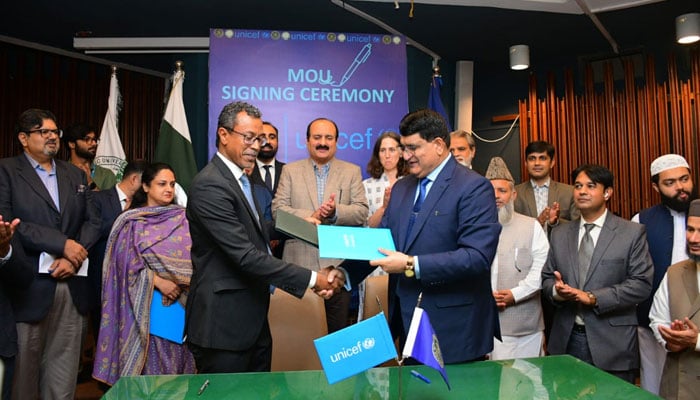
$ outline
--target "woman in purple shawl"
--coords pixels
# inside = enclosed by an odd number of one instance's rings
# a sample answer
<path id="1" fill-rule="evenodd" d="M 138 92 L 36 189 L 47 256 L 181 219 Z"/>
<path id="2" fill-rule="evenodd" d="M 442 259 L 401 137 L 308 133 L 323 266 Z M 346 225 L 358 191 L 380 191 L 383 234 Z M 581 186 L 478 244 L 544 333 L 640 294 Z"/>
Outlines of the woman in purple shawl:
<path id="1" fill-rule="evenodd" d="M 163 305 L 170 306 L 176 301 L 184 306 L 192 272 L 190 253 L 192 243 L 184 208 L 172 204 L 174 198 L 175 176 L 171 167 L 163 163 L 155 163 L 146 168 L 142 176 L 142 186 L 135 195 L 130 209 L 122 213 L 115 222 L 109 237 L 103 267 L 102 314 L 93 373 L 95 378 L 112 386 L 121 376 L 194 373 L 195 369 L 193 357 L 186 346 L 150 334 L 150 313 L 154 290 L 162 293 Z"/>

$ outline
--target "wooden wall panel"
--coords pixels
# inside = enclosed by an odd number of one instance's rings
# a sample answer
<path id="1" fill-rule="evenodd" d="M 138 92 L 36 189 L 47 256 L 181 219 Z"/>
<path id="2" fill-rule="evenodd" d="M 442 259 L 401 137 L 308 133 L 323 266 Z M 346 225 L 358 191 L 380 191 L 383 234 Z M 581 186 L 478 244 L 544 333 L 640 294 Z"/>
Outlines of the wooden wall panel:
<path id="1" fill-rule="evenodd" d="M 106 114 L 111 67 L 4 43 L 0 43 L 0 130 L 0 158 L 19 154 L 22 150 L 14 132 L 14 126 L 20 113 L 29 108 L 41 108 L 50 110 L 56 115 L 59 126 L 64 128 L 72 123 L 85 122 L 100 130 Z M 155 152 L 155 146 L 164 107 L 165 79 L 126 70 L 118 70 L 117 74 L 124 105 L 120 114 L 119 127 L 120 136 L 128 159 L 141 158 L 151 159 Z M 59 157 L 68 158 L 64 148 Z"/>
<path id="2" fill-rule="evenodd" d="M 691 77 L 686 81 L 679 80 L 675 58 L 669 57 L 668 82 L 657 83 L 653 59 L 648 57 L 645 64 L 645 84 L 639 84 L 635 79 L 634 65 L 630 62 L 623 62 L 624 80 L 622 87 L 616 86 L 612 64 L 605 65 L 602 89 L 596 87 L 590 65 L 584 71 L 582 95 L 575 95 L 573 87 L 573 74 L 569 69 L 565 73 L 565 89 L 563 98 L 556 98 L 553 75 L 548 75 L 546 92 L 542 98 L 538 98 L 536 78 L 531 74 L 528 98 L 519 102 L 522 149 L 532 140 L 547 140 L 557 148 L 557 161 L 553 175 L 554 179 L 570 183 L 570 172 L 583 163 L 595 163 L 608 166 L 616 177 L 614 192 L 609 208 L 615 213 L 629 219 L 637 212 L 658 202 L 658 196 L 651 187 L 649 167 L 654 158 L 667 153 L 677 153 L 686 157 L 693 171 L 700 171 L 700 160 L 698 135 L 700 123 L 700 105 L 698 99 L 700 88 L 700 51 L 691 51 Z M 527 179 L 526 170 L 521 179 Z"/>

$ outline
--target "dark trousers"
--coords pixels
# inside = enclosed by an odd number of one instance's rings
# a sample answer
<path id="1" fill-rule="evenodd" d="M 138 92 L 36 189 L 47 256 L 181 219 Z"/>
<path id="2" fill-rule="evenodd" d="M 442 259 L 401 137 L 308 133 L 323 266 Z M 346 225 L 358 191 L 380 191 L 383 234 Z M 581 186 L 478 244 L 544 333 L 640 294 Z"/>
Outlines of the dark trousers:
<path id="1" fill-rule="evenodd" d="M 328 333 L 335 332 L 348 326 L 349 308 L 351 297 L 351 293 L 344 289 L 340 289 L 342 290 L 329 299 L 325 301 L 326 319 L 327 319 Z"/>
<path id="2" fill-rule="evenodd" d="M 2 390 L 1 394 L 0 399 L 5 400 L 9 400 L 11 396 L 11 392 L 12 384 L 14 373 L 15 357 L 14 356 L 10 357 L 0 357 L 1 360 L 4 366 L 3 382 L 2 386 Z"/>
<path id="3" fill-rule="evenodd" d="M 572 332 L 567 345 L 566 353 L 571 355 L 585 362 L 595 366 L 588 344 L 585 327 L 575 326 Z M 634 385 L 636 372 L 635 370 L 628 370 L 620 371 L 604 370 L 607 372 Z"/>
<path id="4" fill-rule="evenodd" d="M 250 372 L 268 372 L 271 370 L 272 348 L 272 339 L 268 323 L 266 321 L 259 337 L 251 348 L 240 351 L 235 351 L 201 347 L 190 342 L 188 346 L 194 357 L 198 373 L 227 373 Z"/>

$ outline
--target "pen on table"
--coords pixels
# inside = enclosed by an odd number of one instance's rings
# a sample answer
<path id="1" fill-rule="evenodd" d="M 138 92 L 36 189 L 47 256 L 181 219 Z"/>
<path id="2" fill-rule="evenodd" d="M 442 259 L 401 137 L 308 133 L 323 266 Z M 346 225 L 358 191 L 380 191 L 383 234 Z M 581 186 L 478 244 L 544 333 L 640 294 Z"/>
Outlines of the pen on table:
<path id="1" fill-rule="evenodd" d="M 412 376 L 413 376 L 425 382 L 426 383 L 430 384 L 431 382 L 428 378 L 421 374 L 417 371 L 415 370 L 411 370 L 410 372 Z"/>
<path id="2" fill-rule="evenodd" d="M 198 392 L 198 396 L 202 394 L 208 386 L 210 382 L 208 378 L 202 385 L 199 390 Z"/>

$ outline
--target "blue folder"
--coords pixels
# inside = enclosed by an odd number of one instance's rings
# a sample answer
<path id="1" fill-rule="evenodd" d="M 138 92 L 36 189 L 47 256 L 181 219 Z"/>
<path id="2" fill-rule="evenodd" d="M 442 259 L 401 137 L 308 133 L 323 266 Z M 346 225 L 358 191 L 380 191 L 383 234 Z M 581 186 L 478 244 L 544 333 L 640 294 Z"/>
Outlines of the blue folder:
<path id="1" fill-rule="evenodd" d="M 377 250 L 381 247 L 390 250 L 395 250 L 395 244 L 389 229 L 381 228 L 370 228 L 324 225 L 317 226 L 318 232 L 319 254 L 321 258 L 335 258 L 355 260 L 372 260 L 386 257 Z"/>
<path id="2" fill-rule="evenodd" d="M 179 344 L 183 343 L 185 316 L 185 309 L 178 301 L 168 306 L 162 305 L 162 295 L 159 291 L 154 289 L 153 293 L 153 297 L 151 305 L 150 326 L 149 330 L 151 334 L 171 341 Z"/>
<path id="3" fill-rule="evenodd" d="M 396 349 L 384 313 L 381 312 L 375 316 L 328 335 L 315 340 L 314 343 L 329 385 L 371 368 L 397 356 Z"/>

